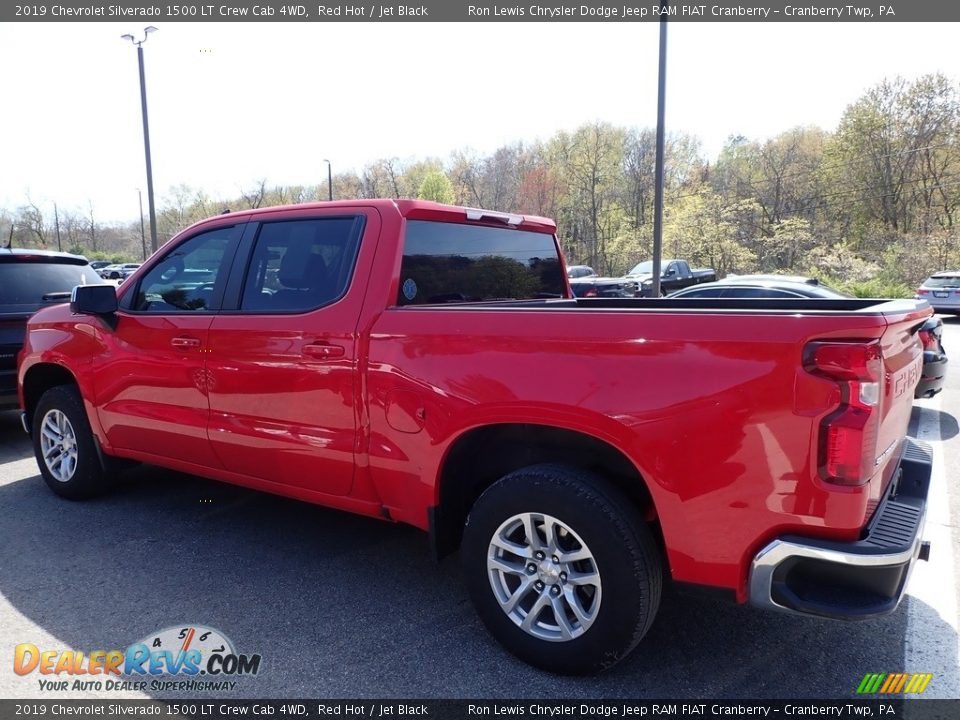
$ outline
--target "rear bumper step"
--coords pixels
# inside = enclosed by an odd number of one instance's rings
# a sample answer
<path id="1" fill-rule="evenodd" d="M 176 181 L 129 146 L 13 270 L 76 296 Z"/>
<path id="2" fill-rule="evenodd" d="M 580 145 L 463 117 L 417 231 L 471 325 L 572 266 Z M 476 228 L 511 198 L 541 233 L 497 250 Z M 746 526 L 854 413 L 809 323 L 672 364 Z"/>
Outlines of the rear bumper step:
<path id="1" fill-rule="evenodd" d="M 749 581 L 749 597 L 751 604 L 766 608 L 839 619 L 865 619 L 892 613 L 900 603 L 914 561 L 929 557 L 929 543 L 923 541 L 922 536 L 932 465 L 932 451 L 928 444 L 908 438 L 902 454 L 894 494 L 889 495 L 877 510 L 863 539 L 853 542 L 839 542 L 794 536 L 778 538 L 762 549 L 753 560 Z"/>

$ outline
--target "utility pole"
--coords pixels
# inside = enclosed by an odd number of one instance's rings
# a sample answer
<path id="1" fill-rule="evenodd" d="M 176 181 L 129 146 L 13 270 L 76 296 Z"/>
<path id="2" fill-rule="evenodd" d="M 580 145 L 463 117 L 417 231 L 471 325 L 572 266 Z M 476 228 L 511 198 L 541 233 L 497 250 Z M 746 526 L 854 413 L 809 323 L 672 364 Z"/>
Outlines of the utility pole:
<path id="1" fill-rule="evenodd" d="M 60 230 L 57 205 L 58 204 L 54 203 L 55 223 L 56 234 L 58 246 L 58 251 L 62 251 L 61 237 Z"/>
<path id="2" fill-rule="evenodd" d="M 331 202 L 333 200 L 332 179 L 332 171 L 331 164 L 329 160 L 325 159 L 324 161 L 328 167 L 328 198 Z"/>
<path id="3" fill-rule="evenodd" d="M 651 296 L 659 299 L 661 292 L 662 235 L 663 199 L 664 185 L 665 103 L 667 47 L 667 19 L 666 11 L 669 4 L 669 0 L 661 0 L 660 5 L 661 11 L 659 45 L 658 104 L 655 171 L 655 197 L 653 239 L 653 258 Z"/>
<path id="4" fill-rule="evenodd" d="M 144 220 L 142 196 L 141 189 L 137 188 L 139 203 L 141 233 L 143 259 L 145 261 L 147 258 L 146 242 L 145 237 Z"/>
<path id="5" fill-rule="evenodd" d="M 156 31 L 157 27 L 149 26 L 144 29 L 144 38 L 138 42 L 132 34 L 124 34 L 121 39 L 129 39 L 137 48 L 141 102 L 142 119 L 146 172 L 148 201 L 151 235 L 151 245 L 154 252 L 158 249 L 152 170 L 147 104 L 145 84 L 144 59 L 142 46 L 152 32 Z"/>

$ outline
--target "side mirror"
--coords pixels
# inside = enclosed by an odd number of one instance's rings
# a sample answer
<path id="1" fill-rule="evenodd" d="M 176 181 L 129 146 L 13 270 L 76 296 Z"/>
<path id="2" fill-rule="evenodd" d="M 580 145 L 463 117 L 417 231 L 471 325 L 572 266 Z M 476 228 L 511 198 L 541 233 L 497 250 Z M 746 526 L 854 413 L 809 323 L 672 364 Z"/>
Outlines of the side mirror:
<path id="1" fill-rule="evenodd" d="M 72 312 L 78 314 L 101 315 L 110 315 L 118 311 L 118 304 L 115 287 L 111 285 L 82 285 L 74 287 L 71 296 L 70 307 Z"/>

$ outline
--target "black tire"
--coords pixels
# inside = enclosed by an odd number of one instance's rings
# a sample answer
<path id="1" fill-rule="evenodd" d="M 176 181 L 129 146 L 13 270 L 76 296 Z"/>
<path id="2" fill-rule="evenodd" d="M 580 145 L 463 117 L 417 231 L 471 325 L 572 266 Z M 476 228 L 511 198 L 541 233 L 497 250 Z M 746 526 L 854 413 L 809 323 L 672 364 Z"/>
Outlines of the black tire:
<path id="1" fill-rule="evenodd" d="M 562 465 L 535 465 L 508 474 L 485 491 L 472 508 L 465 527 L 461 551 L 466 583 L 476 610 L 492 635 L 512 653 L 530 664 L 550 672 L 573 675 L 593 674 L 613 667 L 637 645 L 649 629 L 659 606 L 662 587 L 662 561 L 651 531 L 627 497 L 607 480 L 586 471 Z M 538 578 L 545 590 L 565 598 L 567 592 L 590 593 L 579 609 L 598 603 L 591 624 L 583 625 L 571 613 L 567 619 L 568 638 L 547 639 L 535 636 L 517 624 L 523 620 L 508 615 L 493 587 L 499 583 L 501 596 L 509 594 L 515 579 L 517 592 L 526 579 L 520 574 L 493 574 L 487 567 L 494 536 L 511 528 L 526 513 L 554 518 L 559 529 L 555 534 L 560 544 L 565 529 L 569 549 L 582 544 L 592 557 L 587 562 L 550 564 L 550 559 L 522 561 L 531 580 Z M 534 631 L 550 633 L 561 624 L 552 608 L 542 608 L 533 619 Z M 594 574 L 600 577 L 595 588 L 566 587 L 567 573 Z M 537 602 L 542 593 L 536 585 L 526 592 Z M 526 537 L 522 528 L 518 527 L 508 539 Z M 538 607 L 526 598 L 516 604 L 529 616 L 521 606 Z M 536 532 L 543 546 L 546 520 Z M 579 635 L 568 634 L 571 623 L 580 627 Z M 567 568 L 561 580 L 553 576 L 557 570 Z M 516 558 L 508 553 L 501 558 L 512 561 Z"/>
<path id="2" fill-rule="evenodd" d="M 42 476 L 49 488 L 60 497 L 72 500 L 88 499 L 99 495 L 108 490 L 111 484 L 102 466 L 79 391 L 74 385 L 64 385 L 51 388 L 42 395 L 36 407 L 33 418 L 32 434 L 35 456 Z M 72 433 L 73 439 L 59 445 L 60 449 L 67 448 L 72 451 L 57 462 L 61 453 L 49 434 L 45 436 L 44 422 L 48 419 L 54 424 L 59 414 L 66 420 L 68 431 L 59 436 L 68 439 Z M 45 437 L 50 438 L 53 448 L 49 461 L 44 458 Z M 52 449 L 48 443 L 46 450 Z"/>

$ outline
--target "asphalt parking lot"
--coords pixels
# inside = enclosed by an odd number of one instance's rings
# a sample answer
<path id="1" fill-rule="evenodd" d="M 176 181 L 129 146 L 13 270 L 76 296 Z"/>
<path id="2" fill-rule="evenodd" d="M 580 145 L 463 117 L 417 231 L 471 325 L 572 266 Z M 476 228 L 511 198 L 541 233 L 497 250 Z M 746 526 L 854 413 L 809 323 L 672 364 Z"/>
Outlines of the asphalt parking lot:
<path id="1" fill-rule="evenodd" d="M 0 698 L 145 696 L 137 692 L 40 692 L 36 674 L 24 678 L 11 671 L 14 645 L 28 641 L 43 649 L 119 649 L 165 627 L 200 623 L 223 631 L 241 652 L 262 654 L 260 674 L 239 679 L 229 697 L 432 698 L 850 698 L 866 672 L 933 672 L 926 696 L 960 697 L 957 624 L 960 497 L 960 319 L 947 319 L 943 343 L 955 359 L 947 388 L 938 398 L 916 402 L 910 433 L 934 444 L 937 466 L 926 534 L 933 542 L 931 563 L 917 565 L 904 603 L 892 617 L 850 624 L 768 613 L 668 591 L 653 629 L 632 656 L 609 673 L 589 680 L 555 677 L 530 668 L 509 656 L 492 640 L 474 614 L 461 581 L 457 557 L 434 564 L 422 533 L 152 467 L 132 470 L 118 492 L 95 502 L 73 503 L 57 499 L 44 487 L 16 413 L 0 413 Z"/>

